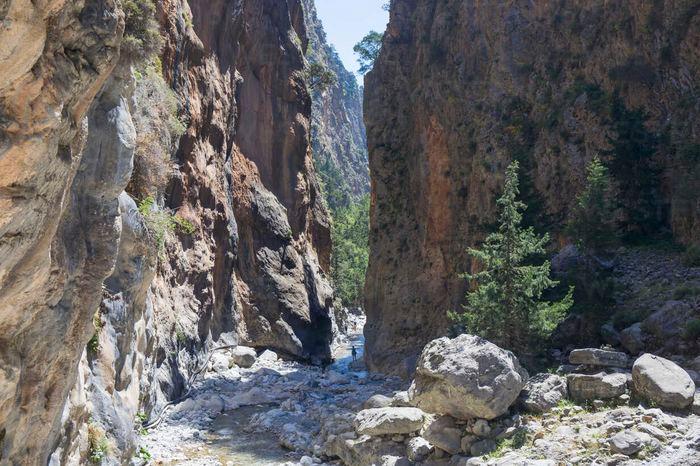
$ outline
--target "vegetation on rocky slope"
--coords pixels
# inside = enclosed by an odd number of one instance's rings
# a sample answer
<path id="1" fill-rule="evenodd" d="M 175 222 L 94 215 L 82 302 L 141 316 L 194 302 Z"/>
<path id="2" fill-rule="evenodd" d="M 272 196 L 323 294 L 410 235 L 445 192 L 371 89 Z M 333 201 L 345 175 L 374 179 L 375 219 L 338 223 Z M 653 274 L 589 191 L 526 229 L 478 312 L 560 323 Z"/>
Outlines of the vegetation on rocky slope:
<path id="1" fill-rule="evenodd" d="M 537 235 L 532 227 L 527 228 L 522 226 L 523 211 L 528 207 L 519 199 L 518 162 L 513 162 L 507 169 L 503 194 L 497 201 L 499 208 L 498 230 L 488 235 L 480 248 L 470 248 L 469 252 L 476 260 L 480 269 L 477 273 L 464 275 L 476 289 L 467 294 L 463 313 L 450 313 L 451 317 L 465 332 L 482 336 L 521 355 L 540 348 L 562 319 L 572 304 L 572 290 L 561 301 L 549 302 L 542 298 L 544 292 L 559 284 L 550 278 L 550 261 L 533 262 L 533 258 L 544 255 L 549 241 L 549 235 Z"/>

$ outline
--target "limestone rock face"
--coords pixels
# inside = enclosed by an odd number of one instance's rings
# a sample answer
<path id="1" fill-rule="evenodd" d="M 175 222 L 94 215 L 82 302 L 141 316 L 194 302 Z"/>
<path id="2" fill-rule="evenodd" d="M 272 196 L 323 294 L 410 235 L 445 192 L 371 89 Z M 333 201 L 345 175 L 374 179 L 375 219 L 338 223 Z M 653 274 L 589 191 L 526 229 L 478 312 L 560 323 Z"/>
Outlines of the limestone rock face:
<path id="1" fill-rule="evenodd" d="M 239 343 L 269 348 L 297 358 L 323 360 L 330 357 L 333 292 L 326 277 L 330 262 L 330 230 L 310 152 L 311 99 L 303 78 L 306 33 L 300 1 L 189 2 L 185 0 L 156 2 L 165 44 L 161 57 L 164 82 L 174 90 L 178 113 L 188 126 L 167 160 L 169 183 L 155 197 L 159 209 L 188 222 L 188 232 L 166 231 L 159 245 L 136 205 L 142 197 L 132 196 L 134 154 L 148 130 L 134 124 L 144 105 L 135 96 L 144 86 L 120 51 L 125 26 L 122 2 L 115 0 L 37 1 L 0 1 L 0 223 L 0 464 L 86 464 L 88 419 L 103 430 L 110 444 L 110 464 L 128 463 L 134 452 L 134 420 L 139 412 L 148 415 L 184 392 L 186 380 L 213 346 Z"/>
<path id="2" fill-rule="evenodd" d="M 635 361 L 632 371 L 632 378 L 635 391 L 643 397 L 665 408 L 678 409 L 686 408 L 692 404 L 695 393 L 695 385 L 687 372 L 671 361 L 651 354 L 645 354 Z"/>
<path id="3" fill-rule="evenodd" d="M 130 176 L 135 134 L 119 77 L 110 77 L 117 64 L 124 22 L 118 1 L 79 0 L 74 2 L 52 1 L 34 2 L 11 0 L 0 7 L 0 181 L 0 363 L 0 462 L 11 464 L 47 464 L 50 451 L 57 441 L 64 402 L 77 378 L 80 357 L 92 332 L 91 318 L 100 304 L 103 280 L 109 276 L 116 261 L 121 225 L 118 198 Z"/>
<path id="4" fill-rule="evenodd" d="M 223 334 L 232 333 L 248 346 L 265 347 L 303 359 L 330 358 L 332 290 L 326 277 L 330 264 L 330 223 L 322 201 L 310 149 L 311 99 L 303 78 L 306 33 L 300 2 L 243 1 L 239 4 L 212 0 L 193 2 L 179 1 L 167 8 L 164 29 L 167 34 L 163 58 L 166 77 L 186 105 L 189 125 L 178 146 L 179 176 L 173 180 L 166 205 L 195 224 L 198 231 L 193 238 L 177 238 L 158 286 L 166 305 L 181 302 L 182 311 L 191 322 L 209 322 L 213 341 Z M 192 18 L 191 25 L 183 20 L 185 12 Z M 192 328 L 192 338 L 203 330 Z"/>
<path id="5" fill-rule="evenodd" d="M 700 239 L 700 216 L 697 210 L 700 166 L 696 154 L 700 124 L 697 107 L 683 104 L 693 100 L 700 69 L 700 12 L 693 6 L 680 8 L 675 1 L 639 2 L 573 0 L 565 2 L 480 2 L 473 0 L 409 0 L 392 3 L 391 18 L 380 55 L 365 81 L 365 112 L 373 189 L 371 212 L 370 261 L 366 285 L 366 361 L 370 369 L 410 375 L 421 347 L 447 330 L 446 310 L 458 310 L 467 287 L 459 274 L 473 271 L 466 248 L 480 243 L 496 216 L 496 199 L 502 188 L 504 168 L 514 159 L 520 160 L 528 220 L 557 237 L 585 180 L 585 164 L 599 154 L 623 186 L 620 198 L 627 204 L 625 229 L 643 230 L 645 224 L 669 226 L 678 242 L 689 243 Z M 651 152 L 642 157 L 625 126 L 634 119 Z M 639 191 L 635 184 L 642 176 L 652 175 L 648 185 Z"/>
<path id="6" fill-rule="evenodd" d="M 453 339 L 445 337 L 430 342 L 424 349 L 419 359 L 414 381 L 409 392 L 411 403 L 429 413 L 447 414 L 455 418 L 464 419 L 478 418 L 492 419 L 505 413 L 520 393 L 528 378 L 528 374 L 521 366 L 513 354 L 479 337 L 470 335 L 461 335 Z"/>

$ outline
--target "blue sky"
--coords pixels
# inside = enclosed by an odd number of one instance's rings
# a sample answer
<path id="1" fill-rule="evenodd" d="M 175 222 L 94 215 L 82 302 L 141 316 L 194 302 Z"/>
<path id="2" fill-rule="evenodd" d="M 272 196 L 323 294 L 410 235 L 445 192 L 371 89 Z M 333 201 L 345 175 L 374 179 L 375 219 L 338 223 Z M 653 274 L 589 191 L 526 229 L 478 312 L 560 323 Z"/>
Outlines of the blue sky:
<path id="1" fill-rule="evenodd" d="M 389 14 L 381 8 L 386 0 L 316 0 L 316 7 L 320 18 L 324 26 L 329 43 L 334 45 L 344 64 L 347 69 L 356 73 L 359 67 L 353 49 L 354 45 L 361 40 L 364 35 L 372 29 L 383 33 L 389 18 Z"/>

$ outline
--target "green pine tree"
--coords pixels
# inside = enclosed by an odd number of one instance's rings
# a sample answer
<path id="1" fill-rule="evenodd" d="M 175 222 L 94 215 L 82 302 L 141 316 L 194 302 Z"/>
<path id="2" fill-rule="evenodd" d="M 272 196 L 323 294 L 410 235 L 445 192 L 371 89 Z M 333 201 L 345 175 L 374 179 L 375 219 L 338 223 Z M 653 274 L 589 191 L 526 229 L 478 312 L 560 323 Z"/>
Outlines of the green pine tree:
<path id="1" fill-rule="evenodd" d="M 488 236 L 480 249 L 468 249 L 469 254 L 477 260 L 483 270 L 474 274 L 464 274 L 465 278 L 477 285 L 474 290 L 467 293 L 463 313 L 450 312 L 449 317 L 467 332 L 479 335 L 520 354 L 526 353 L 534 340 L 548 337 L 572 304 L 572 289 L 562 301 L 550 302 L 543 300 L 542 296 L 544 291 L 559 284 L 550 278 L 550 263 L 546 261 L 536 266 L 528 262 L 533 256 L 545 254 L 545 246 L 549 240 L 548 235 L 538 236 L 533 229 L 522 227 L 522 213 L 526 208 L 525 204 L 517 200 L 519 194 L 518 163 L 514 162 L 507 168 L 505 188 L 502 196 L 497 202 L 500 210 L 498 230 Z"/>
<path id="2" fill-rule="evenodd" d="M 594 252 L 600 252 L 612 246 L 618 242 L 618 229 L 616 221 L 616 208 L 612 192 L 612 184 L 608 169 L 603 164 L 597 156 L 589 164 L 587 168 L 587 175 L 586 186 L 583 192 L 579 195 L 568 227 L 569 233 L 583 250 Z"/>

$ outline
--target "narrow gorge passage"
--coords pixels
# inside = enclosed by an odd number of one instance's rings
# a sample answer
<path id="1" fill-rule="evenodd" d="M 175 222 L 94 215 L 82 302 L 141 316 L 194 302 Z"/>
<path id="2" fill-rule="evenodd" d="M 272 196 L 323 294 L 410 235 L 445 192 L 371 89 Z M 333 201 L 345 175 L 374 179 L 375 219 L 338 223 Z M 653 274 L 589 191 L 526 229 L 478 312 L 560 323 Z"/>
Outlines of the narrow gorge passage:
<path id="1" fill-rule="evenodd" d="M 0 466 L 700 466 L 700 0 L 0 0 Z"/>

